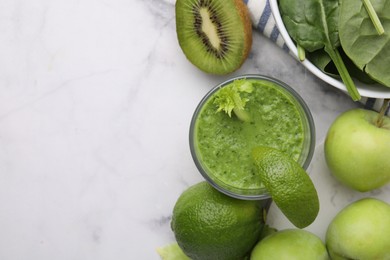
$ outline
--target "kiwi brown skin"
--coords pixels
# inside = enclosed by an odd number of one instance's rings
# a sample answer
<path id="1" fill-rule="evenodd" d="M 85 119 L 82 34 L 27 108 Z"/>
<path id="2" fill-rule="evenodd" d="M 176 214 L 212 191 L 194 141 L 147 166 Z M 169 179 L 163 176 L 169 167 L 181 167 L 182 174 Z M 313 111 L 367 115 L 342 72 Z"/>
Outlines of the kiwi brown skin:
<path id="1" fill-rule="evenodd" d="M 207 73 L 221 75 L 228 74 L 240 68 L 248 56 L 252 45 L 252 27 L 247 6 L 242 0 L 176 0 L 176 27 L 179 44 L 188 60 L 201 70 Z M 199 5 L 207 8 L 212 22 L 222 44 L 217 48 L 212 47 L 209 39 L 204 32 L 199 32 L 199 24 L 204 22 L 199 14 Z M 223 12 L 213 11 L 212 8 L 224 8 Z M 234 26 L 227 26 L 223 24 L 234 24 Z M 218 13 L 223 15 L 223 18 L 218 17 Z M 193 10 L 198 12 L 197 16 Z M 213 18 L 211 16 L 215 14 Z"/>
<path id="2" fill-rule="evenodd" d="M 248 9 L 246 5 L 242 0 L 234 0 L 236 7 L 244 25 L 245 35 L 245 40 L 244 42 L 246 43 L 243 54 L 244 58 L 240 66 L 242 65 L 242 64 L 248 56 L 251 49 L 252 43 L 252 26 Z"/>

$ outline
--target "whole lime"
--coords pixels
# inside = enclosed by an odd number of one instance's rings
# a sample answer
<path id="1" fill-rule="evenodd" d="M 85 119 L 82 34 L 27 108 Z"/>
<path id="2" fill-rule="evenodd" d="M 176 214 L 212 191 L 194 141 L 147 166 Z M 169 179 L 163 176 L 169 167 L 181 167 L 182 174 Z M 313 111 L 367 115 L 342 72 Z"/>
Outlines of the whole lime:
<path id="1" fill-rule="evenodd" d="M 321 239 L 312 233 L 311 232 L 299 229 L 287 229 L 272 234 L 266 237 L 258 243 L 252 251 L 250 259 L 253 260 L 330 260 L 325 246 Z"/>
<path id="2" fill-rule="evenodd" d="M 206 182 L 200 182 L 185 190 L 178 199 L 173 210 L 171 226 L 178 244 L 185 254 L 192 259 L 213 260 L 234 260 L 241 259 L 249 253 L 258 240 L 261 231 L 264 225 L 261 202 L 257 201 L 248 201 L 236 199 L 223 194 L 218 191 Z"/>

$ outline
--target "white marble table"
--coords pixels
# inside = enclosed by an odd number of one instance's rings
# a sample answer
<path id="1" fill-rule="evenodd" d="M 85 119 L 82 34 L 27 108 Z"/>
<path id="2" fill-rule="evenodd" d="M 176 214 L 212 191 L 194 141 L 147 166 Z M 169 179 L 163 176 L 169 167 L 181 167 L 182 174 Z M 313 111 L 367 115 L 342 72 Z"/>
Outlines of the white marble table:
<path id="1" fill-rule="evenodd" d="M 322 141 L 331 122 L 341 112 L 357 106 L 344 94 L 314 77 L 290 56 L 260 34 L 255 34 L 251 54 L 240 70 L 228 76 L 213 76 L 202 73 L 186 60 L 177 42 L 175 29 L 174 0 L 17 0 L 0 0 L 0 260 L 42 260 L 159 259 L 154 248 L 174 241 L 170 226 L 171 211 L 178 196 L 188 186 L 202 180 L 190 156 L 188 140 L 189 123 L 196 105 L 211 87 L 231 76 L 252 73 L 268 75 L 286 82 L 302 95 L 314 115 L 318 144 Z"/>

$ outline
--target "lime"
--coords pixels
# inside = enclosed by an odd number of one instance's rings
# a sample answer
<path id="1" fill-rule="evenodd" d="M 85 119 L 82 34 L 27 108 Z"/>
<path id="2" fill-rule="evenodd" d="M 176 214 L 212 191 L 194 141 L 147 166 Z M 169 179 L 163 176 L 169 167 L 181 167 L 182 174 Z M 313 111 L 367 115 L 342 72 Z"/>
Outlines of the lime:
<path id="1" fill-rule="evenodd" d="M 155 249 L 160 256 L 162 260 L 190 260 L 183 252 L 176 242 L 171 244 Z"/>
<path id="2" fill-rule="evenodd" d="M 273 200 L 286 217 L 298 228 L 303 228 L 309 225 L 314 221 L 318 214 L 319 208 L 319 201 L 316 189 L 309 176 L 301 166 L 287 155 L 276 149 L 268 147 L 255 147 L 252 152 L 255 163 L 259 169 L 259 175 L 264 185 L 270 194 Z"/>
<path id="3" fill-rule="evenodd" d="M 249 253 L 258 240 L 264 224 L 261 201 L 246 201 L 233 198 L 219 192 L 206 182 L 200 182 L 184 191 L 178 199 L 173 210 L 171 226 L 178 244 L 185 254 L 192 259 L 213 260 L 234 260 L 241 259 Z"/>
<path id="4" fill-rule="evenodd" d="M 288 229 L 274 233 L 266 237 L 257 244 L 251 253 L 250 260 L 328 260 L 329 258 L 326 247 L 325 246 L 321 239 L 312 233 L 301 229 Z"/>

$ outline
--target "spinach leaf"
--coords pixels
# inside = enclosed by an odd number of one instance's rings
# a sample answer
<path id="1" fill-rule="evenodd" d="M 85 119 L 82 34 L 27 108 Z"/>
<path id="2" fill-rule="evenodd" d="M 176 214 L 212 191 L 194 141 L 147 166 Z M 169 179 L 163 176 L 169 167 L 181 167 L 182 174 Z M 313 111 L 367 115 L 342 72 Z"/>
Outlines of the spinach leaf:
<path id="1" fill-rule="evenodd" d="M 313 52 L 309 52 L 307 53 L 307 57 L 313 65 L 314 65 L 323 72 L 329 75 L 327 67 L 332 63 L 332 61 L 328 54 L 322 49 L 320 49 Z M 334 76 L 333 72 L 329 74 L 332 76 Z M 336 73 L 337 75 L 339 74 L 337 73 Z"/>
<path id="2" fill-rule="evenodd" d="M 370 19 L 368 14 L 361 1 L 351 0 L 342 0 L 340 10 L 340 18 L 339 27 L 341 44 L 345 52 L 358 67 L 363 70 L 374 79 L 383 85 L 390 87 L 390 0 L 370 0 L 377 14 L 383 25 L 385 32 L 379 36 L 376 30 Z"/>
<path id="3" fill-rule="evenodd" d="M 339 5 L 339 0 L 279 0 L 279 6 L 281 15 L 284 23 L 290 35 L 295 42 L 306 50 L 311 52 L 323 48 L 328 54 L 334 63 L 349 93 L 353 100 L 358 100 L 361 98 L 352 79 L 348 72 L 337 48 L 340 45 L 338 33 Z"/>
<path id="4" fill-rule="evenodd" d="M 336 78 L 340 78 L 339 74 L 336 67 L 327 53 L 322 49 L 316 51 L 307 53 L 307 56 L 311 63 L 314 65 L 324 73 L 332 77 Z M 337 48 L 352 78 L 354 78 L 365 84 L 373 84 L 378 83 L 370 77 L 363 71 L 358 68 L 349 58 L 345 53 L 341 47 Z"/>

